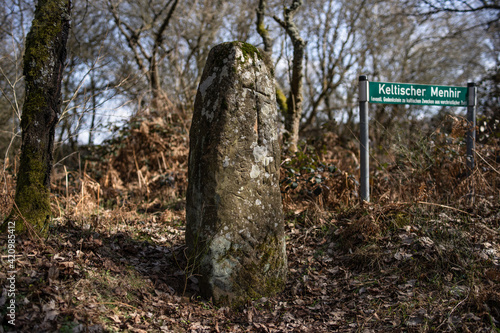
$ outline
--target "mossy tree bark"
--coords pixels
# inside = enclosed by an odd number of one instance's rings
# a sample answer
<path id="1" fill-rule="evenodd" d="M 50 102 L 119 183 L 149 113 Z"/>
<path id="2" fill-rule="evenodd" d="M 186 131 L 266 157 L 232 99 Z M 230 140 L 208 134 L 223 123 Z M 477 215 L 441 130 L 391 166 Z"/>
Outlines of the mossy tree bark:
<path id="1" fill-rule="evenodd" d="M 264 50 L 268 55 L 270 60 L 272 55 L 273 49 L 273 41 L 264 23 L 264 19 L 266 14 L 267 6 L 267 0 L 259 0 L 259 4 L 256 10 L 256 28 L 263 41 L 264 46 Z M 288 109 L 287 100 L 280 85 L 279 85 L 277 81 L 275 82 L 276 90 L 276 100 L 281 112 L 285 117 L 288 113 Z"/>
<path id="2" fill-rule="evenodd" d="M 290 92 L 287 101 L 287 105 L 285 117 L 285 128 L 288 132 L 288 138 L 289 150 L 293 152 L 297 151 L 297 147 L 299 139 L 300 122 L 302 118 L 303 100 L 302 88 L 303 86 L 302 80 L 304 75 L 303 71 L 303 63 L 305 52 L 306 43 L 301 37 L 297 26 L 293 20 L 295 14 L 304 1 L 301 0 L 294 0 L 291 6 L 284 9 L 284 21 L 273 15 L 274 20 L 279 23 L 286 32 L 292 41 L 293 49 L 292 74 L 290 85 Z"/>
<path id="3" fill-rule="evenodd" d="M 61 113 L 61 82 L 66 56 L 66 47 L 70 26 L 71 0 L 38 0 L 31 29 L 27 36 L 23 69 L 25 77 L 26 92 L 21 121 L 22 139 L 20 165 L 18 173 L 14 207 L 8 219 L 16 221 L 16 231 L 23 232 L 28 228 L 25 222 L 30 224 L 38 234 L 43 235 L 48 231 L 47 225 L 51 214 L 49 194 L 50 177 L 53 160 L 53 151 L 55 128 Z"/>
<path id="4" fill-rule="evenodd" d="M 259 4 L 256 10 L 256 19 L 257 17 L 256 23 L 257 31 L 263 40 L 264 46 L 264 51 L 270 55 L 272 54 L 272 47 L 273 42 L 267 29 L 264 23 L 265 14 L 267 5 L 267 0 L 259 0 Z"/>

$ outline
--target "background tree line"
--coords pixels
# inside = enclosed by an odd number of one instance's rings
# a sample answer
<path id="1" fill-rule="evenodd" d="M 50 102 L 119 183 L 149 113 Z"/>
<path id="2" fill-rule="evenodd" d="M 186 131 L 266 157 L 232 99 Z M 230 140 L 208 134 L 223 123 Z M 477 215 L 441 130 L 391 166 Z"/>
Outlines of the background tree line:
<path id="1" fill-rule="evenodd" d="M 74 2 L 66 65 L 63 82 L 63 111 L 56 132 L 56 148 L 65 148 L 59 159 L 77 150 L 79 145 L 99 143 L 108 136 L 111 125 L 125 125 L 132 114 L 145 113 L 167 118 L 178 117 L 189 118 L 199 81 L 208 52 L 215 45 L 224 41 L 238 40 L 252 43 L 271 53 L 275 66 L 283 122 L 286 126 L 288 114 L 298 107 L 301 132 L 304 138 L 321 128 L 335 133 L 344 144 L 353 138 L 357 121 L 357 82 L 359 74 L 367 74 L 370 80 L 437 84 L 464 85 L 470 80 L 480 84 L 480 115 L 485 117 L 488 129 L 494 128 L 500 117 L 498 109 L 500 54 L 500 6 L 498 0 L 473 0 L 455 1 L 433 0 L 418 1 L 374 0 L 313 0 L 309 1 L 285 0 L 245 0 L 241 1 L 203 0 L 180 1 L 176 0 L 98 0 Z M 0 159 L 13 158 L 20 145 L 20 122 L 24 90 L 21 63 L 26 35 L 33 17 L 35 0 L 5 0 L 0 10 Z M 394 132 L 409 133 L 424 117 L 449 112 L 446 107 L 441 110 L 402 106 L 371 106 L 371 117 L 377 125 L 373 128 L 372 139 L 379 144 Z"/>

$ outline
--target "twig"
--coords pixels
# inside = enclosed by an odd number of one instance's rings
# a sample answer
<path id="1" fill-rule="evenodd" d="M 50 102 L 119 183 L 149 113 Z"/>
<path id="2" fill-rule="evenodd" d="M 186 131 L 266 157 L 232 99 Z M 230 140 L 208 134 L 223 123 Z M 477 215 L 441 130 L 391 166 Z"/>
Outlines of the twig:
<path id="1" fill-rule="evenodd" d="M 448 315 L 448 319 L 456 309 L 464 302 L 469 298 L 470 293 L 470 289 L 469 289 L 466 297 L 458 303 L 455 306 L 450 312 Z M 446 322 L 446 319 L 444 319 L 441 323 L 436 329 L 437 332 L 441 326 Z"/>
<path id="2" fill-rule="evenodd" d="M 142 189 L 142 182 L 144 182 L 144 180 L 140 178 L 142 178 L 142 173 L 139 167 L 136 156 L 135 149 L 134 147 L 133 151 L 133 155 L 135 164 L 137 170 L 137 174 L 139 183 L 139 189 L 143 190 Z"/>
<path id="3" fill-rule="evenodd" d="M 7 190 L 8 190 L 7 186 L 7 178 L 6 173 L 7 165 L 6 161 L 8 160 L 8 154 L 11 147 L 13 143 L 15 138 L 21 133 L 21 130 L 18 131 L 18 132 L 13 135 L 6 150 L 4 160 L 3 171 L 3 175 L 5 184 L 4 189 Z M 15 171 L 15 168 L 14 169 Z"/>
<path id="4" fill-rule="evenodd" d="M 77 154 L 80 152 L 76 151 L 72 153 L 71 153 L 68 155 L 64 157 L 52 166 L 54 167 L 58 165 L 66 159 L 70 157 L 75 154 Z"/>
<path id="5" fill-rule="evenodd" d="M 476 151 L 478 150 L 475 150 L 475 153 L 494 171 L 498 174 L 500 175 L 500 172 L 497 170 L 489 163 Z"/>
<path id="6" fill-rule="evenodd" d="M 421 201 L 417 201 L 416 203 L 422 204 L 435 206 L 448 209 L 457 211 L 467 215 L 471 215 L 471 214 L 465 211 L 452 207 L 440 204 L 427 202 Z M 411 204 L 409 203 L 403 202 L 403 204 Z"/>
<path id="7" fill-rule="evenodd" d="M 65 164 L 64 167 L 65 176 L 66 198 L 66 211 L 68 211 L 69 195 L 69 189 L 68 178 L 68 174 L 67 169 Z"/>

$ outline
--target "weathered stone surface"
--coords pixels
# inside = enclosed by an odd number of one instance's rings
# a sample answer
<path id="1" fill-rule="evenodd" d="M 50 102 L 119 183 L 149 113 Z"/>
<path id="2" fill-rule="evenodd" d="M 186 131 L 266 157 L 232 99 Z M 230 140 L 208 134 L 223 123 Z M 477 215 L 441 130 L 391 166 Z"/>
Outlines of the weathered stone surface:
<path id="1" fill-rule="evenodd" d="M 211 50 L 198 89 L 190 134 L 189 179 L 186 210 L 187 214 L 186 240 L 192 263 L 200 276 L 200 289 L 204 297 L 211 298 L 218 304 L 236 305 L 250 298 L 273 295 L 284 287 L 287 268 L 282 206 L 279 184 L 280 149 L 278 139 L 274 78 L 272 68 L 266 64 L 265 54 L 249 44 L 235 42 L 218 45 Z"/>

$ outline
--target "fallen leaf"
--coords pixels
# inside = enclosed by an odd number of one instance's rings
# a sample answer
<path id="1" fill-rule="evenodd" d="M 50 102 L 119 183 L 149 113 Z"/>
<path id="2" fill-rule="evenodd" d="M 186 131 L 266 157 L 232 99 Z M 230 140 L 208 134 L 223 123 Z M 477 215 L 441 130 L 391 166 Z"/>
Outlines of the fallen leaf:
<path id="1" fill-rule="evenodd" d="M 120 323 L 122 322 L 119 317 L 118 315 L 114 314 L 110 315 L 108 315 L 108 318 L 112 319 L 115 323 Z"/>
<path id="2" fill-rule="evenodd" d="M 54 282 L 59 277 L 59 273 L 60 273 L 59 269 L 54 265 L 55 266 L 51 266 L 48 271 L 48 277 L 49 281 Z"/>
<path id="3" fill-rule="evenodd" d="M 423 323 L 424 322 L 424 318 L 420 316 L 413 316 L 411 317 L 410 317 L 407 323 L 408 326 L 417 326 Z"/>
<path id="4" fill-rule="evenodd" d="M 55 300 L 51 300 L 50 302 L 43 305 L 42 310 L 45 314 L 44 321 L 51 321 L 55 319 L 60 312 L 57 309 L 56 311 L 56 307 Z"/>

